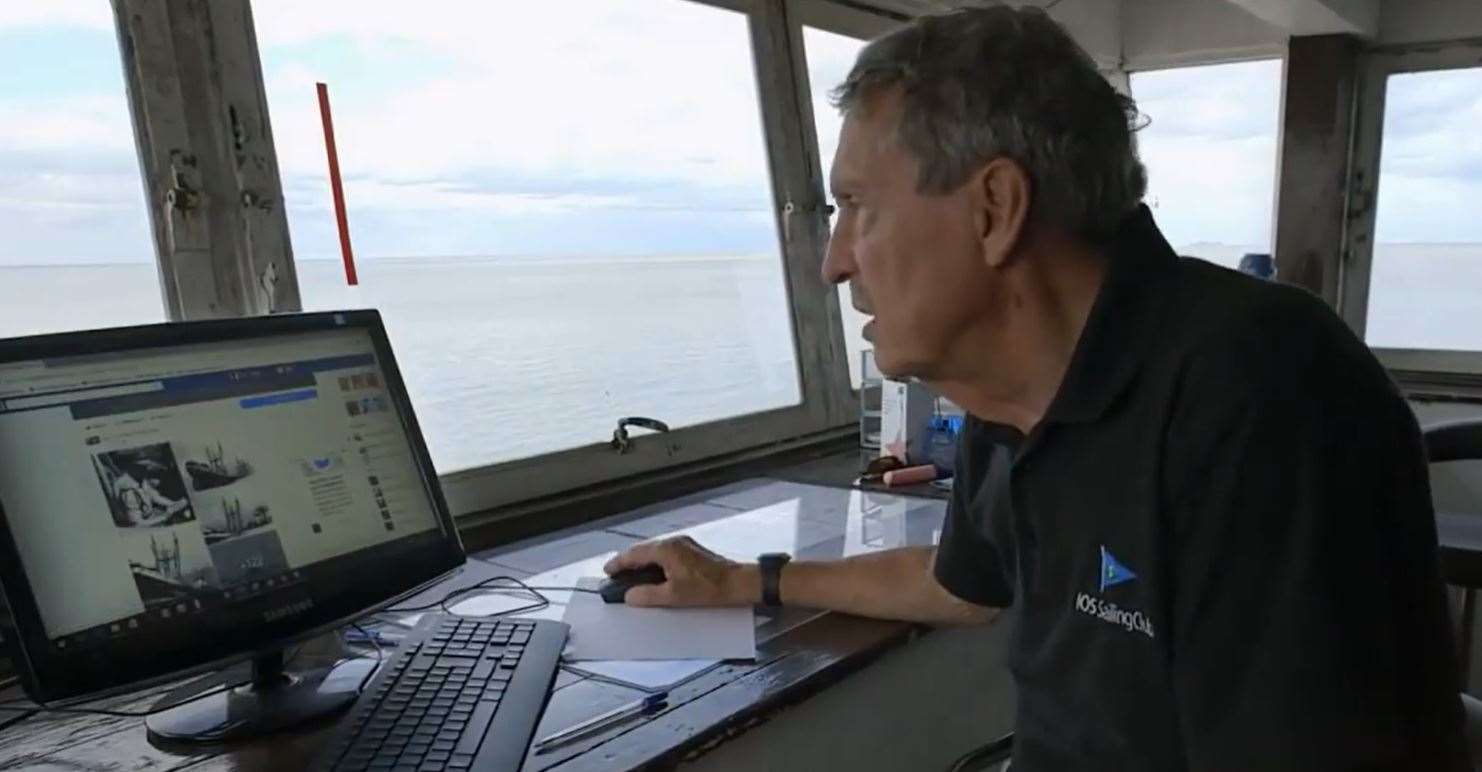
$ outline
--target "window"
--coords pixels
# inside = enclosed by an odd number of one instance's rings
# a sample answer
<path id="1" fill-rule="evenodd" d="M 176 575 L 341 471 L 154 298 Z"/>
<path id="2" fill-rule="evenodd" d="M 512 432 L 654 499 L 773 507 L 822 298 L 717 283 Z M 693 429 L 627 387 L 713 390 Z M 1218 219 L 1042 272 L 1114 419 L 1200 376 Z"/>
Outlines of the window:
<path id="1" fill-rule="evenodd" d="M 76 0 L 64 2 L 0 4 L 0 234 L 0 337 L 162 321 L 165 314 L 110 6 L 105 0 Z"/>
<path id="2" fill-rule="evenodd" d="M 833 89 L 845 79 L 865 41 L 810 27 L 804 27 L 805 53 L 824 183 L 826 192 L 831 167 L 838 143 L 842 119 L 828 98 Z M 862 329 L 868 318 L 853 308 L 847 284 L 838 286 L 839 300 L 850 366 L 851 385 L 857 390 L 861 384 L 861 352 L 871 346 L 862 336 Z"/>
<path id="3" fill-rule="evenodd" d="M 1482 119 L 1482 68 L 1393 74 L 1386 83 L 1373 253 L 1366 328 L 1367 342 L 1376 347 L 1482 351 L 1482 218 L 1477 217 L 1477 202 L 1482 200 L 1482 141 L 1475 128 Z"/>
<path id="4" fill-rule="evenodd" d="M 402 3 L 312 3 L 254 0 L 255 17 L 305 309 L 372 307 L 382 310 L 437 467 L 444 473 L 606 441 L 620 416 L 652 416 L 678 428 L 797 405 L 802 397 L 745 15 L 683 0 L 564 0 L 531 4 L 444 2 L 428 13 L 408 13 Z M 349 288 L 341 266 L 314 82 L 328 83 L 360 284 Z"/>
<path id="5" fill-rule="evenodd" d="M 1148 124 L 1137 133 L 1138 147 L 1150 177 L 1146 200 L 1166 238 L 1180 254 L 1196 256 L 1234 269 L 1245 252 L 1270 253 L 1282 67 L 1280 59 L 1133 73 L 1130 80 L 1132 94 Z"/>

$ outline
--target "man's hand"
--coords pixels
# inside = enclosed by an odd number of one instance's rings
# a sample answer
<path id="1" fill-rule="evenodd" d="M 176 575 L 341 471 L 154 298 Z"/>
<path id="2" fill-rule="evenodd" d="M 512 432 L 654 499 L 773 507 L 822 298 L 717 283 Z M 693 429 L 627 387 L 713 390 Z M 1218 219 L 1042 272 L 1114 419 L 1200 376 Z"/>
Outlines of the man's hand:
<path id="1" fill-rule="evenodd" d="M 936 581 L 933 570 L 934 547 L 907 547 L 832 561 L 793 561 L 780 574 L 781 596 L 785 604 L 844 612 L 868 617 L 940 624 L 982 623 L 991 620 L 997 611 L 956 599 Z M 704 548 L 690 538 L 682 536 L 639 544 L 610 560 L 604 568 L 608 574 L 653 564 L 662 567 L 668 581 L 661 584 L 636 586 L 628 590 L 625 601 L 632 606 L 746 606 L 761 602 L 760 568 L 754 563 L 735 563 Z"/>
<path id="2" fill-rule="evenodd" d="M 636 586 L 628 590 L 624 601 L 631 606 L 733 606 L 750 605 L 759 601 L 760 581 L 756 566 L 739 564 L 709 551 L 686 535 L 638 544 L 610 560 L 603 568 L 610 575 L 622 570 L 658 565 L 663 569 L 667 581 L 661 584 Z"/>

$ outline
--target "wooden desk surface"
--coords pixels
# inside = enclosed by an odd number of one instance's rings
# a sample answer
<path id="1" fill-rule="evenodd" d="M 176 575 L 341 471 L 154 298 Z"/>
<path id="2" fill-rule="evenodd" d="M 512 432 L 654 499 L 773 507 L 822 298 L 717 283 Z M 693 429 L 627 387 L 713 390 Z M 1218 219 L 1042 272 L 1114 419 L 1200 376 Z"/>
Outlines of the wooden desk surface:
<path id="1" fill-rule="evenodd" d="M 751 480 L 608 519 L 589 526 L 478 555 L 462 574 L 429 596 L 497 575 L 516 576 L 534 585 L 569 586 L 578 578 L 599 575 L 601 565 L 618 550 L 647 538 L 685 532 L 726 557 L 747 560 L 767 551 L 788 551 L 802 559 L 828 559 L 907 545 L 934 544 L 940 532 L 945 502 L 770 480 Z M 527 761 L 526 770 L 605 770 L 671 766 L 700 754 L 845 677 L 913 635 L 909 625 L 789 609 L 759 626 L 756 663 L 725 663 L 671 690 L 668 709 L 644 721 L 633 721 Z M 156 748 L 147 741 L 141 719 L 47 713 L 0 733 L 0 770 L 291 770 L 304 768 L 327 739 L 333 720 L 248 742 L 221 747 Z M 640 690 L 562 670 L 537 734 L 537 738 L 642 695 Z M 163 689 L 94 706 L 127 712 L 146 709 Z M 474 595 L 451 606 L 463 614 L 498 607 L 499 596 Z M 570 593 L 551 591 L 552 605 L 534 616 L 559 619 Z M 305 662 L 331 655 L 307 649 L 299 655 Z M 2 702 L 21 696 L 13 691 L 0 696 Z M 0 721 L 14 714 L 0 710 Z"/>

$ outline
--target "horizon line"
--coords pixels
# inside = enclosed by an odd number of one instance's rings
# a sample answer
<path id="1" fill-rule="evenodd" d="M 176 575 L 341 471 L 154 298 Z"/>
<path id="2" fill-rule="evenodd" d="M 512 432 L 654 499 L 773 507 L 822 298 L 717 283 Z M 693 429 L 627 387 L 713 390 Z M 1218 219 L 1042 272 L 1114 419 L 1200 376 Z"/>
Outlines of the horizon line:
<path id="1" fill-rule="evenodd" d="M 531 254 L 527 253 L 493 254 L 407 255 L 382 255 L 357 258 L 357 262 L 367 262 L 401 260 L 477 260 L 500 259 L 535 260 L 630 259 L 668 258 L 673 259 L 751 259 L 781 257 L 781 249 L 776 252 L 669 252 L 604 255 L 576 254 Z M 0 268 L 36 268 L 107 267 L 133 265 L 157 266 L 157 261 L 152 259 L 126 259 L 118 260 L 69 261 L 48 263 L 22 262 L 13 263 L 0 260 Z M 1401 247 L 1412 246 L 1437 247 L 1467 247 L 1482 248 L 1482 241 L 1396 241 L 1392 242 L 1376 242 L 1377 246 Z M 1262 249 L 1258 245 L 1211 241 L 1195 241 L 1182 246 L 1175 247 L 1173 251 L 1181 253 L 1188 248 L 1211 246 L 1246 249 L 1253 248 Z M 341 263 L 341 257 L 295 257 L 294 263 Z"/>

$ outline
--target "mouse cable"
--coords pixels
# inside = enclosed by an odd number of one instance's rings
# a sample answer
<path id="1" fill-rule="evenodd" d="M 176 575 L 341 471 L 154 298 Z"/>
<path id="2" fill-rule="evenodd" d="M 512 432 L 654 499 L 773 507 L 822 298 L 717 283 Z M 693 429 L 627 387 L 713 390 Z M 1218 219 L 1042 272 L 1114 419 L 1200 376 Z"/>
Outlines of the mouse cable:
<path id="1" fill-rule="evenodd" d="M 550 600 L 539 591 L 564 591 L 598 593 L 596 589 L 566 586 L 533 586 L 516 577 L 503 575 L 490 578 L 469 586 L 449 591 L 438 601 L 417 606 L 404 606 L 385 609 L 377 613 L 409 613 L 436 609 L 453 616 L 465 616 L 449 610 L 448 604 L 458 598 L 483 590 L 497 592 L 526 594 L 532 598 L 532 603 L 486 615 L 466 615 L 475 618 L 500 617 L 540 610 L 550 606 Z"/>

